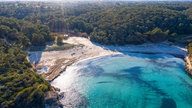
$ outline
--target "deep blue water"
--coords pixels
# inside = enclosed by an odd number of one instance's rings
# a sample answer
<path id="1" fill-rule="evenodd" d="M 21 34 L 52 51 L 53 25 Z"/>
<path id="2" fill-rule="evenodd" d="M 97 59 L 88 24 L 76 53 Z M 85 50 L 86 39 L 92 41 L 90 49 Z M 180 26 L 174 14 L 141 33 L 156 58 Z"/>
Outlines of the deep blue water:
<path id="1" fill-rule="evenodd" d="M 65 97 L 61 100 L 65 106 L 77 107 L 100 108 L 192 108 L 192 79 L 185 73 L 184 68 L 184 62 L 182 59 L 174 57 L 170 55 L 160 54 L 131 54 L 123 55 L 109 56 L 98 58 L 78 63 L 70 67 L 62 74 L 56 79 L 51 84 L 61 89 L 61 91 L 65 92 Z"/>

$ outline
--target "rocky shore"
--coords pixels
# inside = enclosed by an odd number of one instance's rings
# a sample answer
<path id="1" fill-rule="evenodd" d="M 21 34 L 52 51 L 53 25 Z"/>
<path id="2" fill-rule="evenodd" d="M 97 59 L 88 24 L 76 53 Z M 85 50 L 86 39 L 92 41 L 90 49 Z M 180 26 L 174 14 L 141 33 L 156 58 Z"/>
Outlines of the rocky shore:
<path id="1" fill-rule="evenodd" d="M 78 60 L 75 58 L 71 59 L 64 58 L 56 60 L 54 65 L 50 67 L 49 71 L 46 73 L 42 73 L 42 75 L 47 81 L 51 81 L 55 79 L 60 73 L 66 70 L 67 66 L 73 65 L 72 64 L 76 61 Z"/>
<path id="2" fill-rule="evenodd" d="M 102 56 L 118 54 L 134 53 L 153 54 L 168 54 L 184 59 L 186 55 L 186 49 L 178 47 L 178 46 L 171 45 L 167 42 L 159 43 L 155 44 L 151 43 L 147 43 L 140 45 L 135 45 L 115 46 L 109 46 L 92 43 L 91 41 L 86 38 L 78 37 L 71 37 L 67 40 L 64 40 L 65 43 L 73 44 L 77 46 L 73 48 L 65 50 L 57 51 L 42 51 L 30 52 L 30 54 L 29 59 L 32 64 L 35 64 L 34 67 L 40 75 L 41 74 L 47 81 L 51 81 L 55 79 L 62 72 L 69 66 L 78 61 Z"/>
<path id="3" fill-rule="evenodd" d="M 30 56 L 28 57 L 29 61 L 33 64 L 33 66 L 37 73 L 41 74 L 44 78 L 46 80 L 50 82 L 56 78 L 60 73 L 65 71 L 67 67 L 78 61 L 101 56 L 111 55 L 116 54 L 120 54 L 119 52 L 115 52 L 110 50 L 107 50 L 103 48 L 92 43 L 92 42 L 85 38 L 75 37 L 76 38 L 72 37 L 73 38 L 69 38 L 65 43 L 68 43 L 76 45 L 74 48 L 65 50 L 57 51 L 42 51 L 30 52 Z"/>
<path id="4" fill-rule="evenodd" d="M 186 56 L 184 60 L 185 60 L 185 69 L 187 73 L 191 76 L 192 76 L 192 67 L 190 59 L 192 59 L 188 56 Z"/>
<path id="5" fill-rule="evenodd" d="M 52 90 L 45 93 L 45 98 L 44 99 L 45 103 L 45 107 L 48 108 L 63 108 L 63 106 L 60 101 L 59 101 L 61 97 L 64 97 L 64 94 L 62 93 L 59 94 L 58 91 L 59 93 L 60 89 L 53 87 L 52 86 Z"/>
<path id="6" fill-rule="evenodd" d="M 65 40 L 65 43 L 68 43 L 76 45 L 74 48 L 65 50 L 57 51 L 42 51 L 30 52 L 30 56 L 28 58 L 33 65 L 34 63 L 34 67 L 38 73 L 42 75 L 46 80 L 50 82 L 52 81 L 63 72 L 65 71 L 68 66 L 70 66 L 76 62 L 103 56 L 119 54 L 133 53 L 154 54 L 167 54 L 175 56 L 183 59 L 186 55 L 187 50 L 173 45 L 169 45 L 168 43 L 162 43 L 156 44 L 148 43 L 140 45 L 136 45 L 116 46 L 108 46 L 96 44 L 85 38 L 76 37 L 72 37 L 67 40 Z M 63 102 L 67 102 L 64 95 L 71 94 L 69 93 L 60 93 L 60 91 L 56 88 L 51 91 L 47 93 L 46 94 L 45 98 L 45 102 L 48 107 L 46 108 L 53 108 L 53 106 L 58 106 L 55 108 L 59 108 L 64 107 L 60 104 L 59 100 L 66 100 Z M 188 70 L 188 73 L 192 73 L 192 68 L 188 58 L 185 58 L 186 63 L 186 70 Z M 83 105 L 83 107 L 85 102 L 79 102 Z M 70 104 L 67 103 L 65 104 L 70 105 Z"/>

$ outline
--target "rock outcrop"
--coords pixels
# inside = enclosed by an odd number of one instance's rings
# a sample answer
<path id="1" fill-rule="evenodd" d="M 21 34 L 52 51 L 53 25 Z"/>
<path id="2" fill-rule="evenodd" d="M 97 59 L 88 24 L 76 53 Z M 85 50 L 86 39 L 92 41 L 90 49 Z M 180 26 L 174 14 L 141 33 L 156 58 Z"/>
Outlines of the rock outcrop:
<path id="1" fill-rule="evenodd" d="M 54 90 L 46 92 L 45 97 L 44 101 L 45 99 L 45 104 L 46 108 L 63 108 L 63 105 L 60 103 L 59 98 L 60 96 L 59 95 L 55 90 L 55 88 L 52 89 Z"/>
<path id="2" fill-rule="evenodd" d="M 185 69 L 187 73 L 191 76 L 192 76 L 192 68 L 190 58 L 189 56 L 186 56 L 184 60 L 185 60 Z"/>

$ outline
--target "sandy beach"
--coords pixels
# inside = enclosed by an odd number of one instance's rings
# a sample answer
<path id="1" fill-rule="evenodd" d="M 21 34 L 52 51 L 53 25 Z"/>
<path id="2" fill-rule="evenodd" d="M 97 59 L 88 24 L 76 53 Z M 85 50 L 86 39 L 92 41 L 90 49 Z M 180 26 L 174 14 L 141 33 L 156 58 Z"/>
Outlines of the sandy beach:
<path id="1" fill-rule="evenodd" d="M 109 50 L 103 48 L 94 44 L 87 39 L 86 38 L 76 37 L 72 37 L 67 40 L 64 40 L 65 43 L 73 44 L 77 46 L 71 49 L 59 51 L 40 51 L 30 52 L 30 56 L 28 58 L 33 65 L 34 63 L 34 65 L 36 69 L 39 74 L 42 74 L 46 80 L 51 81 L 55 78 L 63 71 L 69 66 L 78 61 L 82 60 L 89 59 L 97 57 L 105 56 L 109 55 L 120 54 L 120 52 L 116 52 Z"/>
<path id="2" fill-rule="evenodd" d="M 71 37 L 66 40 L 62 42 L 76 45 L 74 48 L 66 50 L 56 51 L 42 51 L 30 52 L 30 56 L 28 58 L 32 64 L 34 64 L 35 67 L 38 73 L 42 75 L 46 80 L 51 81 L 54 79 L 69 66 L 76 62 L 90 59 L 103 56 L 120 54 L 133 53 L 143 53 L 154 54 L 158 53 L 163 54 L 169 54 L 184 57 L 186 54 L 186 49 L 178 47 L 178 46 L 171 45 L 166 42 L 155 44 L 151 43 L 147 43 L 139 45 L 135 45 L 115 46 L 109 46 L 97 44 L 92 42 L 86 38 L 78 37 Z"/>

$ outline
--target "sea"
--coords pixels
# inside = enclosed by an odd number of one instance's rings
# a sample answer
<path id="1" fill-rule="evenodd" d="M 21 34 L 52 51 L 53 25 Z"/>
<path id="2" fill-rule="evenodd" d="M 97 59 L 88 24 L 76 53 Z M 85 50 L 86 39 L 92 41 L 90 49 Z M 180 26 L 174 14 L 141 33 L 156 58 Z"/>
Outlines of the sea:
<path id="1" fill-rule="evenodd" d="M 184 60 L 173 56 L 168 54 L 148 54 L 130 53 L 125 54 L 119 54 L 117 55 L 100 57 L 88 60 L 82 62 L 78 62 L 69 67 L 61 74 L 56 79 L 51 82 L 51 85 L 56 87 L 60 89 L 60 93 L 64 95 L 59 99 L 65 108 L 192 108 L 192 80 L 190 76 L 188 76 L 184 69 Z"/>

